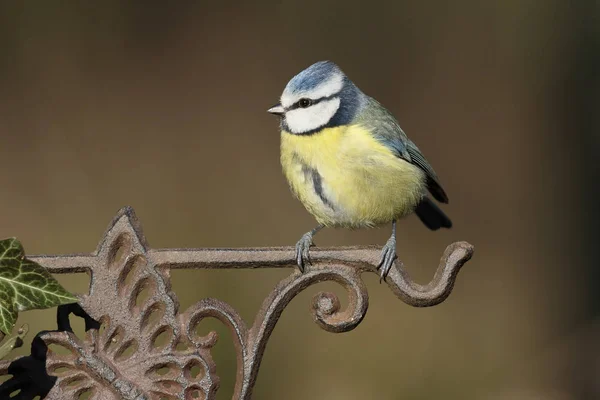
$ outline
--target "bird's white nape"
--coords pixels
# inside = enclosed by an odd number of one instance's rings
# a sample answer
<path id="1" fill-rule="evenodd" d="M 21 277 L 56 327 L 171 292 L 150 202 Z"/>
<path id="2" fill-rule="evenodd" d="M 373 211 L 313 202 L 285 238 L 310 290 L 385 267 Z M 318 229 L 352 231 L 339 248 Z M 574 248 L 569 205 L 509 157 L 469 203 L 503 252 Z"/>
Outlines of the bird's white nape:
<path id="1" fill-rule="evenodd" d="M 320 128 L 327 124 L 336 113 L 340 106 L 340 97 L 335 97 L 331 99 L 321 101 L 307 108 L 298 108 L 285 112 L 285 121 L 291 133 L 300 134 Z"/>
<path id="2" fill-rule="evenodd" d="M 292 105 L 302 98 L 308 98 L 313 100 L 317 100 L 325 97 L 329 97 L 341 91 L 344 85 L 344 77 L 342 73 L 334 73 L 326 80 L 311 90 L 307 90 L 297 91 L 290 87 L 286 87 L 280 99 L 281 105 L 286 108 Z"/>

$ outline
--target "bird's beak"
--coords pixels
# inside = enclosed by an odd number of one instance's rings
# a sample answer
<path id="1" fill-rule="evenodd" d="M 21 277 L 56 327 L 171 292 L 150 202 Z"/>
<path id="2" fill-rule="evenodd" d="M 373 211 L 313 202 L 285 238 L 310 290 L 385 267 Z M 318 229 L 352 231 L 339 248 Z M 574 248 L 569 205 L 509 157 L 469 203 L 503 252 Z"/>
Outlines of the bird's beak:
<path id="1" fill-rule="evenodd" d="M 284 114 L 285 113 L 285 109 L 279 104 L 276 105 L 268 109 L 267 112 L 268 112 L 274 115 L 278 115 L 280 116 Z"/>

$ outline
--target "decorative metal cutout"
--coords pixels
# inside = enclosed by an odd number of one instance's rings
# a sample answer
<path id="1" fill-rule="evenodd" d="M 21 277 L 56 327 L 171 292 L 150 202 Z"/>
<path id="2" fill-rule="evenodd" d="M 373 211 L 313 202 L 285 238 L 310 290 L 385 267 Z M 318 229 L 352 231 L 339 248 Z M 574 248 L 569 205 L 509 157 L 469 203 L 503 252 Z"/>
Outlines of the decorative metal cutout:
<path id="1" fill-rule="evenodd" d="M 267 341 L 283 310 L 296 295 L 313 284 L 324 281 L 335 281 L 346 289 L 349 299 L 348 307 L 341 311 L 339 298 L 333 293 L 321 292 L 314 296 L 311 310 L 316 323 L 329 332 L 344 332 L 354 329 L 364 318 L 368 305 L 367 290 L 360 276 L 364 272 L 375 272 L 381 251 L 377 247 L 317 249 L 311 251 L 313 265 L 303 274 L 295 269 L 294 248 L 220 249 L 180 249 L 154 250 L 149 248 L 133 209 L 126 207 L 113 220 L 93 255 L 40 256 L 28 257 L 54 273 L 88 272 L 92 275 L 89 294 L 80 297 L 80 307 L 59 307 L 59 331 L 40 332 L 34 340 L 31 356 L 0 364 L 0 375 L 13 374 L 12 378 L 0 386 L 0 396 L 17 389 L 22 389 L 13 399 L 32 399 L 36 395 L 53 400 L 77 399 L 85 393 L 93 400 L 167 400 L 214 399 L 220 381 L 210 352 L 217 339 L 215 331 L 201 338 L 195 333 L 197 325 L 206 317 L 216 317 L 233 332 L 238 364 L 234 399 L 250 399 Z M 170 270 L 179 268 L 293 268 L 294 272 L 279 283 L 264 301 L 252 326 L 248 327 L 236 311 L 226 303 L 215 299 L 203 299 L 180 314 L 176 297 L 170 287 Z M 392 268 L 385 282 L 403 302 L 416 307 L 434 306 L 449 297 L 459 270 L 473 255 L 473 247 L 465 242 L 457 242 L 447 247 L 433 280 L 425 286 L 414 283 L 403 268 Z M 82 340 L 74 335 L 68 324 L 68 315 L 70 311 L 86 319 L 86 337 Z M 52 345 L 64 347 L 64 352 L 53 351 Z"/>

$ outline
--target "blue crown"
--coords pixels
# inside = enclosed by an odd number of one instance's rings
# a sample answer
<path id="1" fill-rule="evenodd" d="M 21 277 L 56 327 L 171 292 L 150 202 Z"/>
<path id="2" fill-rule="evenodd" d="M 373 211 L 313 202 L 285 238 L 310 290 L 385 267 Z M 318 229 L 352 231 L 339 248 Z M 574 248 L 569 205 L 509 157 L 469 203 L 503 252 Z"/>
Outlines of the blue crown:
<path id="1" fill-rule="evenodd" d="M 325 81 L 334 74 L 343 74 L 339 67 L 334 63 L 330 61 L 321 61 L 312 65 L 301 72 L 289 81 L 285 89 L 288 92 L 293 93 L 309 91 L 315 88 Z"/>

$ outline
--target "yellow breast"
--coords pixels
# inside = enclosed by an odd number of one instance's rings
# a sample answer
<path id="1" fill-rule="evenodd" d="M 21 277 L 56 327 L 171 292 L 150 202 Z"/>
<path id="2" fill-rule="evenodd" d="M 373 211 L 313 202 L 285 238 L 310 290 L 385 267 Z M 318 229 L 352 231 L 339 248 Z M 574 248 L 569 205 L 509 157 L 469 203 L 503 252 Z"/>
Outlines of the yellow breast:
<path id="1" fill-rule="evenodd" d="M 411 213 L 423 196 L 425 189 L 425 175 L 418 167 L 398 157 L 390 149 L 379 142 L 364 128 L 358 125 L 328 128 L 311 135 L 293 135 L 283 130 L 281 140 L 281 161 L 284 173 L 294 193 L 318 222 L 327 226 L 360 227 L 372 226 L 389 222 Z"/>

